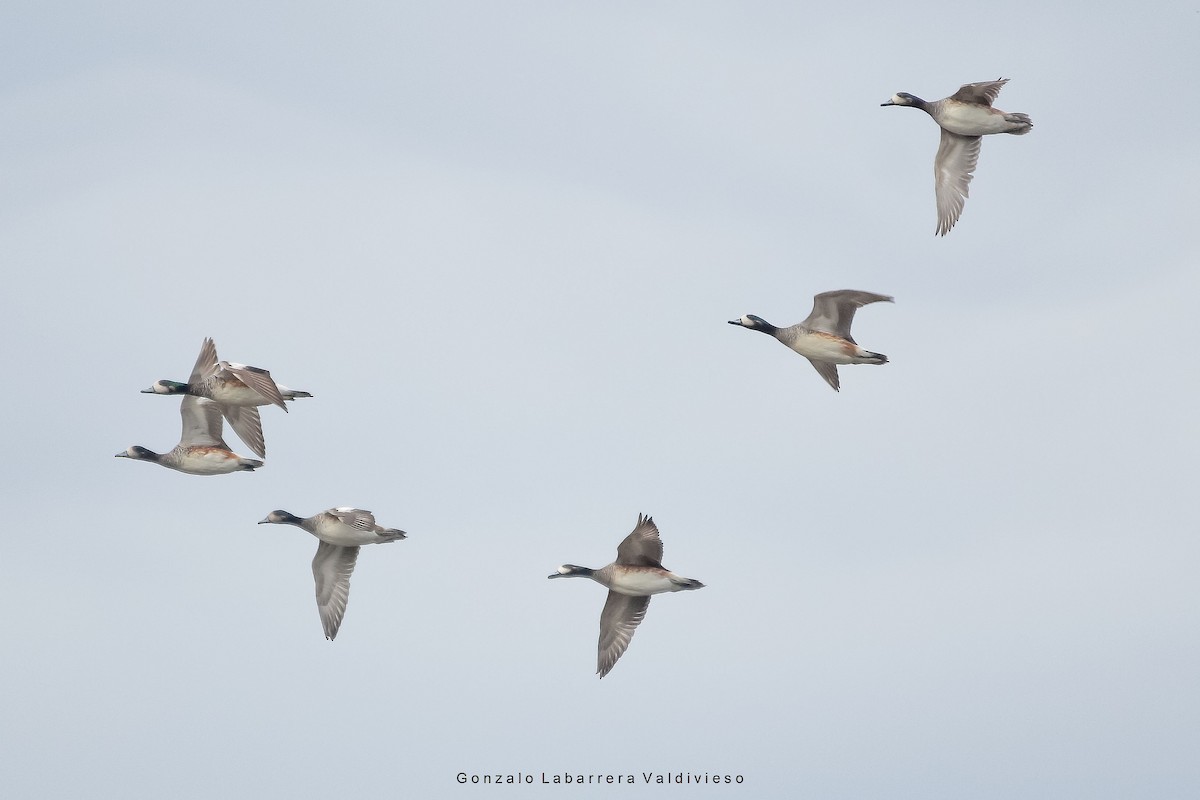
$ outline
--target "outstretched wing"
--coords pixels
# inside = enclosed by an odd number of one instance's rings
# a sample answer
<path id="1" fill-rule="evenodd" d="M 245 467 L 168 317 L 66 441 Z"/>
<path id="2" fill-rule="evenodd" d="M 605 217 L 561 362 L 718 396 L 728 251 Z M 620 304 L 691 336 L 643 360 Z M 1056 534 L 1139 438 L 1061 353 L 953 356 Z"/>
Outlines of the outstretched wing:
<path id="1" fill-rule="evenodd" d="M 326 639 L 333 640 L 336 636 L 347 606 L 350 580 L 360 547 L 356 546 L 339 546 L 320 541 L 312 563 L 315 585 L 316 600 Z"/>
<path id="2" fill-rule="evenodd" d="M 813 309 L 809 316 L 800 324 L 807 329 L 832 333 L 854 343 L 850 331 L 856 309 L 864 305 L 882 301 L 892 302 L 893 297 L 859 290 L 834 290 L 815 295 Z"/>
<path id="3" fill-rule="evenodd" d="M 644 516 L 639 513 L 637 524 L 633 530 L 618 546 L 616 563 L 623 565 L 660 567 L 663 554 L 663 545 L 656 525 L 650 516 Z"/>
<path id="4" fill-rule="evenodd" d="M 609 672 L 628 647 L 635 630 L 644 618 L 650 600 L 650 596 L 628 596 L 610 590 L 601 616 L 598 649 L 597 671 L 602 678 Z"/>
<path id="5" fill-rule="evenodd" d="M 185 394 L 181 404 L 182 431 L 180 444 L 186 446 L 197 445 L 229 449 L 222 439 L 223 428 L 221 406 L 207 399 Z"/>
<path id="6" fill-rule="evenodd" d="M 260 458 L 265 458 L 265 440 L 262 432 L 260 416 L 257 407 L 253 407 L 222 405 L 220 408 L 231 427 L 240 439 L 249 447 L 252 452 Z"/>
<path id="7" fill-rule="evenodd" d="M 939 148 L 935 160 L 935 193 L 938 221 L 936 233 L 944 236 L 954 225 L 962 213 L 981 149 L 981 136 L 963 136 L 942 129 Z"/>
<path id="8" fill-rule="evenodd" d="M 808 360 L 825 381 L 836 391 L 840 391 L 840 380 L 836 364 L 815 360 L 810 358 Z"/>
<path id="9" fill-rule="evenodd" d="M 205 338 L 199 354 L 187 383 L 193 386 L 216 372 L 218 363 L 217 352 L 212 338 Z"/>
<path id="10" fill-rule="evenodd" d="M 979 82 L 962 85 L 949 99 L 968 103 L 975 103 L 990 106 L 995 100 L 1003 86 L 1009 81 L 1002 78 L 995 81 Z"/>

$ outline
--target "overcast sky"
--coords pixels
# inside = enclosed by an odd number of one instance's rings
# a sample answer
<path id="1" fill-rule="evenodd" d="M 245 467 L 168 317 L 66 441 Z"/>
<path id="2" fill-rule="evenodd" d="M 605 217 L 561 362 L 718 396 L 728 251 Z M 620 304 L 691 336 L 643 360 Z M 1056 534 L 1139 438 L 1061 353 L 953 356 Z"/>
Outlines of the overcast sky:
<path id="1" fill-rule="evenodd" d="M 743 775 L 742 786 L 686 788 L 709 796 L 847 798 L 1180 798 L 1200 795 L 1200 546 L 1196 522 L 1200 178 L 1193 80 L 1200 63 L 1200 7 L 1194 2 L 970 5 L 922 0 L 919 4 L 676 3 L 15 3 L 0 11 L 0 317 L 9 429 L 2 473 L 9 523 L 0 535 L 0 578 L 10 605 L 0 666 L 0 783 L 9 798 L 485 797 L 494 789 L 456 784 L 456 774 L 533 773 L 538 783 L 504 796 L 669 797 L 682 790 L 641 784 L 643 772 Z M 260 366 L 315 398 L 262 411 L 268 465 L 257 472 L 199 478 L 111 456 L 134 442 L 162 452 L 179 441 L 179 400 L 137 393 L 160 377 L 185 381 L 205 335 L 224 358 Z M 937 100 L 967 82 L 1011 78 L 995 105 L 1033 117 L 1030 136 L 987 136 L 963 217 L 947 237 L 937 238 L 931 167 L 939 131 L 922 112 L 879 106 L 898 90 Z M 604 566 L 641 511 L 659 522 L 668 566 L 707 588 L 655 598 L 627 653 L 602 682 L 594 676 L 602 586 L 545 579 L 561 563 Z M 317 542 L 301 529 L 254 524 L 276 507 L 304 516 L 338 504 L 365 508 L 409 539 L 362 550 L 338 641 L 323 639 L 309 568 Z M 782 326 L 803 320 L 816 293 L 845 287 L 895 295 L 855 316 L 855 339 L 891 363 L 845 367 L 835 394 L 798 354 L 726 321 L 751 312 Z M 543 788 L 540 774 L 635 774 L 638 787 Z"/>

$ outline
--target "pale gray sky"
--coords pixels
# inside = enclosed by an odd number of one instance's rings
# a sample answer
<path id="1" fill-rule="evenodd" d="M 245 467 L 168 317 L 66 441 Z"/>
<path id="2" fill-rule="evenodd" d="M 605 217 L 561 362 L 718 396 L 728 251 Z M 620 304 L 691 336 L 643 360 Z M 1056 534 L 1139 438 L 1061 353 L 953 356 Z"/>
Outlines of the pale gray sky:
<path id="1" fill-rule="evenodd" d="M 0 672 L 0 778 L 6 798 L 481 797 L 495 790 L 455 784 L 456 773 L 740 773 L 744 785 L 696 790 L 711 796 L 849 798 L 1173 798 L 1200 794 L 1200 608 L 1196 584 L 1197 329 L 1200 108 L 1188 95 L 1200 58 L 1200 7 L 1170 0 L 1154 4 L 838 4 L 814 11 L 791 3 L 400 3 L 10 4 L 0 15 L 0 240 L 8 457 L 1 468 L 11 523 L 0 537 L 0 578 L 11 605 Z M 133 442 L 163 451 L 179 440 L 178 401 L 137 393 L 157 378 L 185 379 L 205 335 L 225 358 L 257 365 L 316 398 L 262 413 L 269 457 L 262 471 L 203 479 L 111 457 Z M 944 240 L 933 235 L 935 124 L 920 112 L 878 106 L 898 90 L 940 99 L 965 82 L 1011 77 L 996 106 L 1032 115 L 1031 135 L 987 137 L 963 218 Z M 593 676 L 602 587 L 545 578 L 561 563 L 605 565 L 641 511 L 660 523 L 667 566 L 708 584 L 702 591 L 656 597 L 628 652 L 603 682 Z M 254 524 L 275 507 L 307 515 L 336 504 L 364 507 L 411 538 L 362 551 L 338 641 L 324 641 L 312 593 L 313 538 L 297 529 Z M 845 287 L 895 295 L 858 313 L 855 338 L 891 364 L 844 368 L 838 395 L 798 355 L 725 321 L 750 312 L 782 325 L 805 318 L 815 293 Z M 669 787 L 537 788 L 503 789 L 504 796 L 667 797 Z"/>

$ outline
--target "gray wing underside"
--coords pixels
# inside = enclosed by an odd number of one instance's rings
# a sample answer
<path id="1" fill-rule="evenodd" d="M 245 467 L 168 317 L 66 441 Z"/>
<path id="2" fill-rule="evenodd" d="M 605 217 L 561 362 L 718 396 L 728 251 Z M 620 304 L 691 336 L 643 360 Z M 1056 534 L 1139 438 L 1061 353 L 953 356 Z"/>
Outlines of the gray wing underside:
<path id="1" fill-rule="evenodd" d="M 182 430 L 180 444 L 186 446 L 199 445 L 229 449 L 222 438 L 223 427 L 221 409 L 219 405 L 207 399 L 185 394 L 181 404 Z"/>
<path id="2" fill-rule="evenodd" d="M 320 541 L 312 563 L 315 585 L 316 600 L 324 632 L 327 639 L 333 640 L 336 636 L 347 606 L 350 580 L 360 548 L 356 546 L 336 546 Z"/>
<path id="3" fill-rule="evenodd" d="M 616 564 L 627 565 L 661 567 L 663 552 L 663 546 L 658 529 L 651 517 L 639 514 L 637 523 L 634 529 L 618 546 Z"/>
<path id="4" fill-rule="evenodd" d="M 252 452 L 260 458 L 266 458 L 265 442 L 262 430 L 260 417 L 257 407 L 245 407 L 224 405 L 220 407 L 226 419 L 236 434 L 247 446 Z"/>
<path id="5" fill-rule="evenodd" d="M 643 620 L 650 600 L 650 596 L 627 596 L 610 590 L 601 616 L 598 649 L 597 671 L 602 679 L 609 672 L 626 650 L 637 627 Z"/>
<path id="6" fill-rule="evenodd" d="M 810 363 L 827 383 L 836 391 L 840 391 L 840 380 L 836 365 L 832 363 L 808 359 Z"/>
<path id="7" fill-rule="evenodd" d="M 813 309 L 809 316 L 800 324 L 807 329 L 832 333 L 854 343 L 850 332 L 851 326 L 856 310 L 863 305 L 882 301 L 891 302 L 894 298 L 885 295 L 857 290 L 835 290 L 815 295 Z M 829 380 L 822 371 L 822 376 Z"/>
<path id="8" fill-rule="evenodd" d="M 953 227 L 962 213 L 981 149 L 981 136 L 962 136 L 942 129 L 939 147 L 935 160 L 935 194 L 938 220 L 937 235 L 945 235 Z"/>

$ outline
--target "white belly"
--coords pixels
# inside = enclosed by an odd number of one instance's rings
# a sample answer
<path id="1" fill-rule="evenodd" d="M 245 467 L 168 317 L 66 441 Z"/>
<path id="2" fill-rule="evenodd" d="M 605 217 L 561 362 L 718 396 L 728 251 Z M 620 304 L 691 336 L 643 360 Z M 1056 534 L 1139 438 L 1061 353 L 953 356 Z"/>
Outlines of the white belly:
<path id="1" fill-rule="evenodd" d="M 635 570 L 627 572 L 619 572 L 614 576 L 609 588 L 621 594 L 633 596 L 644 596 L 666 592 L 678 591 L 680 587 L 671 581 L 666 574 L 651 570 Z"/>
<path id="2" fill-rule="evenodd" d="M 856 363 L 856 346 L 840 338 L 830 334 L 810 333 L 798 337 L 788 345 L 794 351 L 806 357 L 820 361 L 837 364 L 849 364 Z"/>
<path id="3" fill-rule="evenodd" d="M 215 448 L 197 448 L 174 459 L 173 468 L 186 473 L 201 475 L 213 475 L 230 473 L 241 469 L 239 457 L 233 453 Z"/>
<path id="4" fill-rule="evenodd" d="M 330 544 L 341 546 L 357 546 L 379 542 L 381 538 L 373 531 L 367 531 L 353 528 L 339 521 L 326 518 L 321 520 L 316 527 L 315 535 L 321 540 Z"/>
<path id="5" fill-rule="evenodd" d="M 937 120 L 941 127 L 953 133 L 966 136 L 975 136 L 1005 132 L 1012 128 L 1012 124 L 1005 120 L 1004 114 L 993 109 L 969 104 L 956 104 L 946 104 Z"/>

